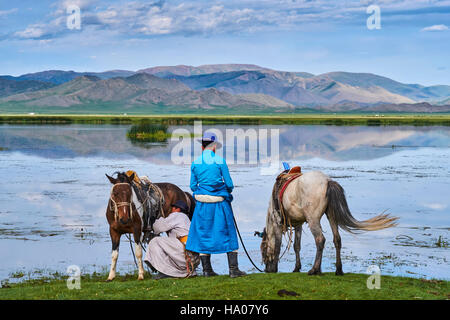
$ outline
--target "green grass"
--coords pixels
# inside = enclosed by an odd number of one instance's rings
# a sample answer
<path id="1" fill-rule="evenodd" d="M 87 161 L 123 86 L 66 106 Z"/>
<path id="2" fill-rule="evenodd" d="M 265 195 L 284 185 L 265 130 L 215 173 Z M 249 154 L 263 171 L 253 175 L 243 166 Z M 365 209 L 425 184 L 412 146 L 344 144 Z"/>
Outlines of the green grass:
<path id="1" fill-rule="evenodd" d="M 330 273 L 326 273 L 321 276 L 309 276 L 305 273 L 279 273 L 275 274 L 251 274 L 244 277 L 232 279 L 225 275 L 211 278 L 197 277 L 186 279 L 173 279 L 151 280 L 147 273 L 145 281 L 138 281 L 136 274 L 117 276 L 113 282 L 105 282 L 106 274 L 96 274 L 81 277 L 81 290 L 68 290 L 64 278 L 49 280 L 29 280 L 16 284 L 10 284 L 0 289 L 0 299 L 127 299 L 148 299 L 217 300 L 259 300 L 288 299 L 286 300 L 333 299 L 343 300 L 348 299 L 357 300 L 392 299 L 397 300 L 450 299 L 450 286 L 448 281 L 415 279 L 411 278 L 387 276 L 381 276 L 381 289 L 367 289 L 366 282 L 369 275 L 357 274 L 347 274 L 343 276 L 336 276 Z M 278 296 L 278 291 L 283 289 L 296 292 L 299 296 Z"/>
<path id="2" fill-rule="evenodd" d="M 74 123 L 87 124 L 137 124 L 143 121 L 168 125 L 178 125 L 193 124 L 195 120 L 200 120 L 205 124 L 268 124 L 281 125 L 285 124 L 304 125 L 362 125 L 375 126 L 398 125 L 429 126 L 427 125 L 450 125 L 450 114 L 386 114 L 379 116 L 372 114 L 299 114 L 259 115 L 191 114 L 179 114 L 138 115 L 92 114 L 40 114 L 36 115 L 22 114 L 0 114 L 0 123 L 13 124 L 70 124 Z"/>
<path id="3" fill-rule="evenodd" d="M 167 125 L 156 123 L 152 123 L 148 121 L 143 121 L 138 124 L 133 125 L 127 132 L 127 136 L 131 141 L 142 142 L 163 142 L 170 138 L 171 134 L 167 132 Z"/>

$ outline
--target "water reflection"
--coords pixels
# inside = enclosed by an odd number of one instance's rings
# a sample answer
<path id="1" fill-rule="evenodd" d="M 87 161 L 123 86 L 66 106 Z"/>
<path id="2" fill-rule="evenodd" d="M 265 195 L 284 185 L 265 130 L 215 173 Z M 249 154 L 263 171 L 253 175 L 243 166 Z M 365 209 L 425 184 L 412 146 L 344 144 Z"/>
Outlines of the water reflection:
<path id="1" fill-rule="evenodd" d="M 157 124 L 147 121 L 141 121 L 140 123 L 132 125 L 130 129 L 127 132 L 126 137 L 132 144 L 145 149 L 149 149 L 155 145 L 166 145 L 169 137 L 170 139 L 170 133 L 168 133 L 168 126 L 163 124 Z"/>
<path id="2" fill-rule="evenodd" d="M 171 151 L 176 142 L 143 147 L 126 138 L 131 126 L 101 126 L 81 125 L 59 126 L 5 126 L 0 126 L 0 174 L 8 182 L 0 184 L 0 280 L 17 270 L 54 269 L 64 272 L 69 265 L 76 264 L 88 271 L 98 270 L 109 264 L 111 248 L 105 214 L 110 185 L 103 174 L 132 169 L 156 182 L 172 182 L 189 191 L 190 165 L 174 165 L 170 160 Z M 320 170 L 339 182 L 345 189 L 350 209 L 356 218 L 362 220 L 384 211 L 400 217 L 400 225 L 396 228 L 354 236 L 342 232 L 344 271 L 364 273 L 369 264 L 381 265 L 382 273 L 442 278 L 450 279 L 448 247 L 438 247 L 436 243 L 450 242 L 450 201 L 448 194 L 450 183 L 450 129 L 446 127 L 373 127 L 318 126 L 262 126 L 255 129 L 280 129 L 280 160 L 301 165 L 304 171 Z M 229 167 L 235 184 L 233 207 L 239 226 L 253 260 L 260 261 L 259 238 L 252 236 L 255 230 L 261 231 L 265 224 L 265 217 L 274 177 L 261 175 L 257 166 L 233 165 Z M 310 269 L 315 253 L 315 243 L 306 225 L 302 239 L 303 271 Z M 323 271 L 334 271 L 334 251 L 328 222 L 323 218 L 322 225 L 327 239 L 323 263 Z M 133 270 L 134 262 L 126 243 L 123 243 L 118 265 L 119 271 Z M 291 271 L 296 258 L 291 250 L 283 257 L 279 269 L 284 272 Z M 227 273 L 226 257 L 218 255 L 212 258 L 218 272 Z M 245 271 L 255 272 L 243 254 L 239 261 Z M 222 131 L 238 126 L 215 126 Z M 167 128 L 168 133 L 180 127 L 172 126 Z M 243 126 L 244 131 L 253 126 Z M 196 141 L 193 146 L 200 147 Z"/>
<path id="3" fill-rule="evenodd" d="M 167 139 L 170 133 L 179 127 L 159 127 L 143 125 L 132 126 L 103 126 L 81 125 L 59 126 L 0 126 L 0 147 L 9 151 L 18 151 L 48 158 L 98 156 L 107 156 L 115 158 L 133 157 L 152 162 L 170 164 L 171 151 L 177 142 Z M 279 139 L 280 156 L 282 160 L 318 158 L 336 161 L 374 159 L 386 156 L 407 148 L 430 147 L 449 147 L 450 127 L 410 127 L 406 126 L 392 127 L 340 126 L 260 126 L 256 129 L 279 129 L 280 134 Z M 213 126 L 217 129 L 225 133 L 226 129 L 234 129 L 241 128 L 245 131 L 255 126 Z M 185 126 L 189 130 L 193 133 L 193 127 Z M 200 147 L 193 142 L 192 155 L 195 146 Z M 212 127 L 204 126 L 204 130 Z"/>

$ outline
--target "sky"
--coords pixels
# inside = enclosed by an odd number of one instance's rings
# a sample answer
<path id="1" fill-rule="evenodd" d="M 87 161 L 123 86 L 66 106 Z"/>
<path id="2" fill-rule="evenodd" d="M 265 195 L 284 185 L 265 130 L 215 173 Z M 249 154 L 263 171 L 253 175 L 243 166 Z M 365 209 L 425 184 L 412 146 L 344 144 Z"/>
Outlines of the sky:
<path id="1" fill-rule="evenodd" d="M 148 67 L 179 64 L 196 66 L 206 64 L 237 63 L 254 64 L 277 70 L 305 72 L 316 74 L 338 71 L 375 73 L 405 83 L 416 83 L 424 85 L 450 84 L 450 0 L 345 0 L 232 0 L 160 1 L 72 0 L 31 0 L 9 1 L 0 0 L 0 75 L 18 75 L 46 70 L 102 71 L 119 69 L 136 71 Z M 378 28 L 372 27 L 378 21 Z"/>

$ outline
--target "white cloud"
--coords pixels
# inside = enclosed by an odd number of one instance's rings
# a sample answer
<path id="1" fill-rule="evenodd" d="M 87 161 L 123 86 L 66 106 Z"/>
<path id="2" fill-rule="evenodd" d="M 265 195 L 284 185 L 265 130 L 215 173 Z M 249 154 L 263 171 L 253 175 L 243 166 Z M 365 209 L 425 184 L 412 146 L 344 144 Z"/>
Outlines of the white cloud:
<path id="1" fill-rule="evenodd" d="M 155 16 L 157 17 L 153 17 L 146 22 L 144 26 L 140 29 L 141 32 L 147 34 L 166 34 L 171 32 L 172 20 L 170 17 L 161 17 Z"/>
<path id="2" fill-rule="evenodd" d="M 20 39 L 38 39 L 40 40 L 44 38 L 48 38 L 53 36 L 59 33 L 66 28 L 65 22 L 67 18 L 63 17 L 58 17 L 45 24 L 46 23 L 33 24 L 29 25 L 26 29 L 14 33 L 15 36 Z"/>
<path id="3" fill-rule="evenodd" d="M 30 25 L 24 30 L 16 32 L 16 36 L 22 39 L 27 38 L 33 38 L 58 37 L 70 33 L 65 27 L 65 23 L 58 23 L 68 17 L 65 9 L 68 4 L 75 4 L 80 7 L 82 20 L 82 34 L 88 28 L 100 32 L 112 32 L 130 37 L 135 37 L 169 34 L 189 35 L 200 34 L 252 33 L 261 31 L 282 30 L 315 30 L 317 26 L 332 25 L 340 23 L 354 23 L 364 17 L 369 0 L 350 0 L 345 2 L 322 0 L 237 0 L 183 1 L 179 0 L 150 2 L 141 0 L 126 2 L 122 1 L 78 0 L 61 0 L 54 5 L 55 10 L 48 16 L 57 19 L 39 23 L 40 29 L 36 24 Z M 436 10 L 450 4 L 450 0 L 445 0 L 437 2 L 426 0 L 379 0 L 382 6 L 382 14 L 392 11 L 396 17 L 403 15 L 408 19 L 412 19 L 423 9 L 430 9 Z M 436 25 L 422 29 L 422 31 L 441 31 L 449 29 L 444 25 Z M 416 15 L 410 13 L 415 10 L 419 10 Z"/>
<path id="4" fill-rule="evenodd" d="M 20 38 L 25 39 L 36 39 L 41 37 L 44 35 L 44 31 L 40 26 L 36 25 L 32 26 L 30 26 L 25 29 L 26 30 L 16 32 L 15 35 Z"/>
<path id="5" fill-rule="evenodd" d="M 14 9 L 6 10 L 0 10 L 0 17 L 4 17 L 13 13 L 17 12 L 19 10 L 16 8 L 12 8 Z"/>
<path id="6" fill-rule="evenodd" d="M 421 31 L 426 32 L 445 31 L 447 31 L 449 29 L 446 25 L 442 24 L 438 25 L 434 25 L 426 27 L 422 29 L 421 30 Z"/>
<path id="7" fill-rule="evenodd" d="M 426 203 L 422 205 L 427 208 L 429 208 L 435 210 L 442 210 L 446 208 L 447 208 L 447 206 L 446 204 L 438 203 Z"/>

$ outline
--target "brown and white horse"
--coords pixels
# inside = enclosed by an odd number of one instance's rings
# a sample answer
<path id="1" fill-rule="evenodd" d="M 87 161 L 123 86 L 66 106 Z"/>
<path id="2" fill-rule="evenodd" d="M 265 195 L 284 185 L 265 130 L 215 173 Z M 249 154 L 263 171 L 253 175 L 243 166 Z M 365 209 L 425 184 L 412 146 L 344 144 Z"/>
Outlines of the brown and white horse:
<path id="1" fill-rule="evenodd" d="M 142 257 L 142 248 L 143 222 L 141 214 L 139 213 L 133 200 L 133 189 L 131 185 L 134 178 L 134 173 L 130 177 L 124 173 L 117 173 L 117 179 L 107 175 L 106 176 L 113 185 L 111 191 L 106 212 L 106 217 L 110 227 L 110 235 L 112 243 L 112 260 L 109 275 L 106 281 L 111 281 L 115 278 L 116 272 L 116 266 L 119 253 L 120 238 L 122 234 L 132 234 L 134 238 L 136 257 L 138 261 L 138 280 L 144 280 L 144 271 Z M 195 206 L 195 202 L 192 196 L 188 193 L 183 191 L 176 185 L 169 183 L 154 183 L 161 190 L 164 199 L 163 212 L 158 212 L 157 218 L 161 216 L 167 216 L 171 209 L 171 205 L 178 200 L 185 201 L 190 209 L 187 213 L 191 220 Z"/>
<path id="2" fill-rule="evenodd" d="M 370 231 L 383 229 L 395 226 L 398 218 L 383 214 L 364 221 L 358 221 L 352 215 L 348 207 L 343 188 L 338 184 L 320 171 L 313 171 L 306 173 L 292 181 L 287 187 L 282 198 L 282 205 L 289 221 L 295 232 L 294 249 L 296 256 L 296 263 L 294 272 L 298 272 L 301 268 L 300 255 L 300 246 L 302 227 L 303 223 L 307 222 L 314 237 L 316 245 L 316 255 L 313 267 L 308 273 L 309 275 L 320 274 L 322 257 L 325 241 L 320 222 L 322 217 L 325 213 L 330 224 L 333 235 L 333 239 L 336 251 L 336 275 L 343 275 L 340 251 L 341 247 L 341 239 L 338 228 L 354 233 L 358 231 Z M 276 209 L 271 198 L 266 220 L 266 227 L 264 231 L 261 246 L 261 252 L 266 272 L 277 272 L 282 239 L 284 219 Z"/>

